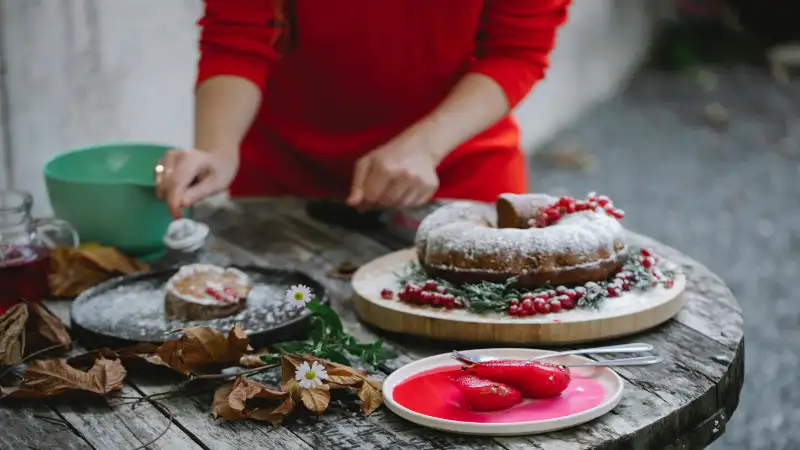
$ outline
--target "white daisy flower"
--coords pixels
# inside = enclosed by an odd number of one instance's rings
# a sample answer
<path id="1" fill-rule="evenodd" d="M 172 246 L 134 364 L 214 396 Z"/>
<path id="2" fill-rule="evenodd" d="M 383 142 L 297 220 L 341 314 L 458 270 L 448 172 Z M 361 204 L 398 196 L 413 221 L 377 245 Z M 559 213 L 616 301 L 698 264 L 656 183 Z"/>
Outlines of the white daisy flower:
<path id="1" fill-rule="evenodd" d="M 322 380 L 329 378 L 325 368 L 322 365 L 315 361 L 310 367 L 308 362 L 303 362 L 298 368 L 295 374 L 295 378 L 303 389 L 310 389 L 322 385 Z"/>
<path id="2" fill-rule="evenodd" d="M 295 285 L 286 291 L 286 300 L 298 304 L 304 304 L 310 302 L 312 299 L 312 290 L 307 286 L 301 284 Z"/>

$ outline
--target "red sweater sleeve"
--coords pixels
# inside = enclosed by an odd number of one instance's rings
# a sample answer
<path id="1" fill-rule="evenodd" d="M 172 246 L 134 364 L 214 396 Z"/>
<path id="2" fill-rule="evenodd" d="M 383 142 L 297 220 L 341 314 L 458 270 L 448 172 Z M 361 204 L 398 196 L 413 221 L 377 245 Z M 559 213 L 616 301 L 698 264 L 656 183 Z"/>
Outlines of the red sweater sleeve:
<path id="1" fill-rule="evenodd" d="M 502 87 L 512 108 L 516 106 L 529 92 L 535 83 L 543 77 L 549 61 L 549 54 L 554 45 L 557 28 L 565 22 L 570 0 L 487 0 L 477 38 L 477 60 L 469 71 L 483 74 L 492 78 Z"/>
<path id="2" fill-rule="evenodd" d="M 267 72 L 270 62 L 279 56 L 275 46 L 288 31 L 288 23 L 283 12 L 284 0 L 205 0 L 205 13 L 198 23 L 201 28 L 199 45 L 200 49 L 200 58 L 198 66 L 198 84 L 215 75 L 236 75 L 247 79 L 263 89 L 266 83 Z"/>

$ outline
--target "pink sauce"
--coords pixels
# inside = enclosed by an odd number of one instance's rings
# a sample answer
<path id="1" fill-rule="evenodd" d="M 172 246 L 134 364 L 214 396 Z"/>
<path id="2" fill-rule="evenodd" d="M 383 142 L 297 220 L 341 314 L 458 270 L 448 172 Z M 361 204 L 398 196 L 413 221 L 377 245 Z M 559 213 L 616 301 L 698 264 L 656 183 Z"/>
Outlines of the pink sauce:
<path id="1" fill-rule="evenodd" d="M 591 409 L 603 403 L 608 395 L 602 385 L 594 379 L 573 373 L 572 381 L 565 391 L 558 397 L 550 399 L 525 399 L 519 404 L 504 410 L 492 412 L 476 412 L 461 404 L 461 392 L 450 382 L 449 377 L 462 373 L 460 367 L 449 366 L 437 368 L 422 372 L 399 383 L 393 390 L 393 398 L 399 404 L 415 412 L 441 419 L 465 422 L 490 423 L 506 423 L 540 421 L 565 417 Z"/>

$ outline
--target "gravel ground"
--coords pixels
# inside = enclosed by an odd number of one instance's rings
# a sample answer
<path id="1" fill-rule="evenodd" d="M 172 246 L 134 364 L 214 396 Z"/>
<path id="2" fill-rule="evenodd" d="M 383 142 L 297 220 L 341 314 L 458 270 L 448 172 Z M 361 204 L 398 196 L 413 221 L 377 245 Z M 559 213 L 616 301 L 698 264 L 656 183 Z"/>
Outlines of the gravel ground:
<path id="1" fill-rule="evenodd" d="M 625 225 L 684 251 L 712 269 L 727 282 L 744 310 L 746 329 L 746 382 L 738 410 L 713 449 L 800 449 L 800 390 L 796 389 L 800 364 L 800 297 L 794 287 L 800 271 L 800 79 L 790 86 L 780 86 L 758 68 L 736 68 L 696 74 L 675 75 L 645 71 L 639 74 L 624 93 L 591 111 L 534 158 L 531 185 L 533 191 L 582 195 L 591 190 L 608 195 L 627 212 Z"/>

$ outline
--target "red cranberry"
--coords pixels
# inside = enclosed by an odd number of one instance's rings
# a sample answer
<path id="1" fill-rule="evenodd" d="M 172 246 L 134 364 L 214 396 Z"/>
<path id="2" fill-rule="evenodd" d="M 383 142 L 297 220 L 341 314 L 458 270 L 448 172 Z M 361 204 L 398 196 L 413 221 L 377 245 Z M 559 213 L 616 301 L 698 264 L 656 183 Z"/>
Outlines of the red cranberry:
<path id="1" fill-rule="evenodd" d="M 431 296 L 431 304 L 434 306 L 439 306 L 443 304 L 443 295 L 438 293 L 432 293 Z"/>
<path id="2" fill-rule="evenodd" d="M 560 197 L 557 203 L 560 206 L 565 206 L 574 201 L 574 199 L 570 197 L 566 196 L 561 196 L 563 197 Z"/>
<path id="3" fill-rule="evenodd" d="M 603 206 L 605 206 L 611 202 L 610 198 L 604 195 L 599 195 L 601 196 L 598 196 L 596 202 L 597 200 L 598 205 Z"/>
<path id="4" fill-rule="evenodd" d="M 455 296 L 451 294 L 447 293 L 445 294 L 441 294 L 441 297 L 444 304 L 447 305 L 449 304 L 452 308 L 455 302 Z"/>
<path id="5" fill-rule="evenodd" d="M 458 298 L 457 297 L 454 301 L 454 307 L 458 309 L 464 308 L 465 305 L 462 299 Z"/>
<path id="6" fill-rule="evenodd" d="M 562 309 L 566 310 L 570 310 L 575 308 L 576 304 L 575 300 L 570 298 L 564 298 L 566 299 L 561 299 L 560 302 Z"/>
<path id="7" fill-rule="evenodd" d="M 521 307 L 522 310 L 528 312 L 532 311 L 534 308 L 534 304 L 535 303 L 530 300 L 527 299 L 522 302 Z"/>
<path id="8" fill-rule="evenodd" d="M 561 214 L 557 211 L 556 210 L 548 209 L 546 213 L 547 215 L 548 223 L 553 223 L 557 221 L 561 218 Z"/>
<path id="9" fill-rule="evenodd" d="M 426 280 L 422 288 L 426 291 L 433 291 L 437 289 L 438 285 L 435 280 Z"/>
<path id="10" fill-rule="evenodd" d="M 436 289 L 437 292 L 443 294 L 447 294 L 448 292 L 447 288 L 443 286 L 437 286 Z"/>
<path id="11" fill-rule="evenodd" d="M 546 303 L 549 299 L 549 297 L 540 296 L 535 298 L 534 298 L 532 302 L 534 305 L 542 303 Z"/>
<path id="12" fill-rule="evenodd" d="M 625 214 L 624 210 L 614 208 L 609 211 L 609 214 L 618 220 L 624 218 Z"/>
<path id="13" fill-rule="evenodd" d="M 554 313 L 559 312 L 562 308 L 562 304 L 560 300 L 558 299 L 561 297 L 558 297 L 553 299 L 549 301 L 550 311 Z"/>
<path id="14" fill-rule="evenodd" d="M 518 315 L 519 313 L 519 306 L 515 305 L 511 305 L 508 309 L 508 314 L 512 315 Z"/>
<path id="15" fill-rule="evenodd" d="M 589 201 L 587 205 L 587 209 L 591 210 L 595 210 L 598 206 L 598 204 L 594 201 Z"/>
<path id="16" fill-rule="evenodd" d="M 642 264 L 645 268 L 650 268 L 654 266 L 656 261 L 655 260 L 652 256 L 648 256 L 643 259 Z"/>
<path id="17" fill-rule="evenodd" d="M 674 285 L 674 280 L 670 279 L 668 279 L 663 282 L 663 284 L 665 289 L 671 289 Z"/>
<path id="18" fill-rule="evenodd" d="M 568 288 L 565 286 L 561 285 L 556 288 L 555 291 L 558 294 L 564 294 L 567 292 Z"/>
<path id="19" fill-rule="evenodd" d="M 597 201 L 599 198 L 598 194 L 596 192 L 592 191 L 587 196 L 587 200 L 592 201 Z"/>
<path id="20" fill-rule="evenodd" d="M 534 303 L 534 307 L 537 313 L 543 314 L 547 314 L 551 312 L 551 307 L 549 303 L 545 302 Z"/>
<path id="21" fill-rule="evenodd" d="M 652 256 L 652 253 L 648 250 L 644 248 L 641 248 L 640 251 L 641 256 L 645 257 Z"/>
<path id="22" fill-rule="evenodd" d="M 508 302 L 512 305 L 519 305 L 520 301 L 519 299 L 513 298 Z"/>
<path id="23" fill-rule="evenodd" d="M 535 294 L 531 292 L 526 292 L 521 295 L 521 299 L 524 300 L 528 299 L 533 300 L 531 299 L 535 298 Z"/>
<path id="24" fill-rule="evenodd" d="M 393 291 L 391 289 L 385 288 L 383 289 L 382 289 L 380 294 L 383 299 L 389 300 L 393 299 L 394 295 Z"/>
<path id="25" fill-rule="evenodd" d="M 578 293 L 577 292 L 575 289 L 568 289 L 565 293 L 564 295 L 571 299 L 574 299 L 578 297 Z"/>
<path id="26" fill-rule="evenodd" d="M 433 302 L 436 297 L 433 292 L 429 291 L 426 290 L 419 293 L 419 302 L 423 304 L 428 304 L 433 303 Z"/>
<path id="27" fill-rule="evenodd" d="M 556 291 L 551 289 L 544 292 L 542 293 L 545 295 L 549 298 L 554 296 L 556 295 Z"/>
<path id="28" fill-rule="evenodd" d="M 610 297 L 617 297 L 620 295 L 620 291 L 617 287 L 609 286 L 607 289 L 607 295 Z"/>
<path id="29" fill-rule="evenodd" d="M 581 297 L 585 295 L 587 291 L 585 287 L 581 286 L 578 286 L 574 288 L 574 289 L 577 294 L 577 297 Z"/>

